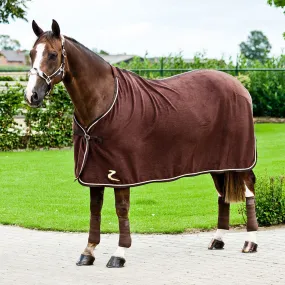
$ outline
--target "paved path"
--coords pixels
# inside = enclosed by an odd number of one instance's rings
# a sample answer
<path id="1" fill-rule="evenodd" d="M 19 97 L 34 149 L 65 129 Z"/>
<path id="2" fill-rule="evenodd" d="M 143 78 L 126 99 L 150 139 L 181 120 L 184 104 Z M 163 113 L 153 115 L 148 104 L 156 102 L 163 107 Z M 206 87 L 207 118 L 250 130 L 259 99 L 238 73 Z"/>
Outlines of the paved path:
<path id="1" fill-rule="evenodd" d="M 285 284 L 285 228 L 264 231 L 260 231 L 258 235 L 259 245 L 259 251 L 255 254 L 242 254 L 240 250 L 244 241 L 244 232 L 232 232 L 225 237 L 226 249 L 219 251 L 207 251 L 207 245 L 213 233 L 186 234 L 180 235 L 133 235 L 133 247 L 127 251 L 127 261 L 125 267 L 121 269 L 109 269 L 104 266 L 116 248 L 118 235 L 102 235 L 101 244 L 96 251 L 96 260 L 94 266 L 84 267 L 77 267 L 75 263 L 86 242 L 87 234 L 48 232 L 36 231 L 0 225 L 0 285 L 73 285 L 96 284 L 100 285 L 117 284 L 122 285 L 127 284 L 134 285 L 141 284 L 145 285 L 207 284 L 219 285 L 228 284 L 250 285 Z"/>

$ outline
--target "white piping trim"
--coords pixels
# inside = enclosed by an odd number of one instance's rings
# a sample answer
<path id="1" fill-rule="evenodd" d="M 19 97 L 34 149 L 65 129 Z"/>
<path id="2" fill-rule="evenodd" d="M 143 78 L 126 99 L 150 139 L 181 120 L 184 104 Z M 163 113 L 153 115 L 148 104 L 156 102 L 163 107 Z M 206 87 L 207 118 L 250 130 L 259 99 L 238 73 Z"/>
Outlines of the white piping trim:
<path id="1" fill-rule="evenodd" d="M 196 69 L 189 71 L 178 74 L 168 77 L 162 78 L 157 78 L 153 80 L 163 81 L 161 80 L 166 80 L 170 78 L 174 78 L 175 77 L 183 75 L 181 74 L 186 74 L 194 72 L 199 71 L 199 69 Z"/>
<path id="2" fill-rule="evenodd" d="M 114 99 L 112 104 L 106 113 L 96 121 L 90 126 L 89 127 L 87 130 L 87 134 L 90 130 L 90 129 L 102 119 L 110 112 L 114 105 L 117 99 L 118 95 L 118 79 L 116 76 L 115 80 L 116 78 L 116 90 L 115 99 Z"/>
<path id="3" fill-rule="evenodd" d="M 145 78 L 138 74 L 130 70 L 126 70 L 129 72 L 135 75 L 143 78 L 147 80 L 154 81 L 159 81 L 166 80 L 170 78 L 172 78 L 186 74 L 193 72 L 200 71 L 200 69 L 196 69 L 192 70 L 181 73 L 171 76 L 163 78 L 159 78 L 151 79 Z M 207 70 L 211 70 L 209 69 L 204 69 L 203 71 Z M 165 71 L 167 71 L 166 69 Z"/>
<path id="4" fill-rule="evenodd" d="M 105 114 L 101 116 L 98 120 L 95 120 L 95 122 L 89 126 L 87 130 L 85 132 L 85 130 L 80 124 L 77 120 L 75 116 L 74 115 L 74 119 L 77 125 L 81 128 L 84 133 L 84 134 L 88 134 L 88 133 L 93 126 L 103 118 L 110 112 L 114 105 L 117 99 L 118 95 L 118 79 L 116 76 L 115 80 L 116 78 L 116 92 L 115 97 L 112 104 L 108 110 L 107 110 Z"/>
<path id="5" fill-rule="evenodd" d="M 247 168 L 238 169 L 234 169 L 214 170 L 210 170 L 193 173 L 180 175 L 175 177 L 163 179 L 152 180 L 146 181 L 130 184 L 118 184 L 92 183 L 88 183 L 81 180 L 79 176 L 78 180 L 80 181 L 81 185 L 82 184 L 89 186 L 97 186 L 116 187 L 126 187 L 137 186 L 149 183 L 156 182 L 163 182 L 172 181 L 183 177 L 200 175 L 201 174 L 212 173 L 210 172 L 217 173 L 231 171 L 238 171 L 240 172 L 252 169 L 255 165 L 257 160 L 257 156 L 256 139 L 255 141 L 255 153 L 254 162 L 251 166 Z"/>
<path id="6" fill-rule="evenodd" d="M 87 153 L 89 148 L 89 143 L 88 139 L 85 139 L 86 143 L 86 145 L 83 159 L 80 171 L 78 177 L 75 178 L 79 178 L 80 175 L 84 167 Z"/>
<path id="7" fill-rule="evenodd" d="M 89 135 L 88 133 L 92 127 L 109 113 L 113 107 L 117 99 L 118 95 L 118 79 L 116 76 L 116 92 L 115 97 L 112 104 L 105 114 L 104 114 L 97 120 L 92 124 L 91 124 L 87 130 L 87 131 L 80 125 L 75 116 L 74 115 L 74 119 L 76 123 L 81 129 L 84 133 L 84 137 L 86 141 L 86 145 L 83 159 L 80 171 L 78 177 L 75 178 L 78 179 L 84 167 L 87 154 L 87 153 L 89 149 L 89 141 L 88 137 Z"/>

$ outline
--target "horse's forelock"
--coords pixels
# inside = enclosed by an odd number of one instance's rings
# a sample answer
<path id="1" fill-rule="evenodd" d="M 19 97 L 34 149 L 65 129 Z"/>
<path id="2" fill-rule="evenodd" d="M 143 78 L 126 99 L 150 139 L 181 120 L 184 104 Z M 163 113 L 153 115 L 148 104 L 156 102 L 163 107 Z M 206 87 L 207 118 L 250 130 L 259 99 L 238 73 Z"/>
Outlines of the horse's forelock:
<path id="1" fill-rule="evenodd" d="M 38 44 L 43 43 L 47 43 L 52 46 L 54 46 L 59 39 L 54 35 L 52 31 L 48 31 L 46 32 L 45 32 L 38 38 L 34 44 L 33 48 L 34 47 L 35 48 Z"/>

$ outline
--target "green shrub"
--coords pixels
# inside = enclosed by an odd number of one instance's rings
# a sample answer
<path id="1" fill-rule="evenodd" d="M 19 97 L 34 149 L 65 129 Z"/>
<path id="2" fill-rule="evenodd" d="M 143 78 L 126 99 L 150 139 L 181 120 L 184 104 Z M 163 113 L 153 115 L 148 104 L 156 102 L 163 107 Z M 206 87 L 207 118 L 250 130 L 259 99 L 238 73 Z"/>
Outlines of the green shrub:
<path id="1" fill-rule="evenodd" d="M 279 224 L 285 222 L 285 176 L 278 177 L 273 177 L 261 179 L 257 184 L 256 193 L 256 211 L 258 222 L 260 226 L 266 226 Z"/>
<path id="2" fill-rule="evenodd" d="M 13 77 L 9 76 L 0 76 L 0 81 L 15 81 L 15 79 Z"/>
<path id="3" fill-rule="evenodd" d="M 46 98 L 41 108 L 31 108 L 26 105 L 27 114 L 26 112 L 25 120 L 27 127 L 27 147 L 32 149 L 41 148 L 57 148 L 71 146 L 72 144 L 72 122 L 73 106 L 66 90 L 62 84 L 59 84 L 54 87 L 52 95 Z"/>
<path id="4" fill-rule="evenodd" d="M 4 90 L 0 91 L 0 150 L 11 150 L 16 148 L 20 148 L 22 143 L 22 139 L 20 135 L 20 129 L 18 125 L 14 120 L 14 116 L 20 114 L 20 109 L 22 105 L 23 89 L 22 85 L 17 85 L 13 88 L 10 88 L 8 84 L 6 84 Z"/>
<path id="5" fill-rule="evenodd" d="M 23 82 L 28 81 L 28 73 L 25 77 L 21 76 L 19 77 L 19 81 L 25 81 Z"/>
<path id="6" fill-rule="evenodd" d="M 31 67 L 29 66 L 11 66 L 3 65 L 1 66 L 0 67 L 0 72 L 4 72 L 17 71 L 21 72 L 22 71 L 29 71 Z"/>
<path id="7" fill-rule="evenodd" d="M 285 176 L 268 177 L 266 174 L 264 177 L 259 177 L 256 184 L 255 188 L 256 208 L 256 213 L 257 219 L 259 226 L 267 226 L 280 224 L 285 222 Z M 245 218 L 246 215 L 246 211 L 244 203 L 240 208 L 240 211 Z"/>
<path id="8" fill-rule="evenodd" d="M 251 80 L 249 76 L 249 75 L 240 74 L 237 76 L 236 77 L 243 85 L 243 86 L 249 90 L 251 86 Z"/>
<path id="9" fill-rule="evenodd" d="M 23 96 L 25 87 L 19 84 L 14 87 L 12 87 L 6 84 L 6 88 L 0 91 L 0 151 L 6 151 L 15 149 L 32 148 L 30 149 L 43 148 L 59 148 L 73 145 L 72 144 L 72 122 L 73 106 L 66 90 L 63 85 L 60 84 L 54 87 L 52 95 L 46 98 L 45 99 L 42 108 L 30 108 L 23 100 Z M 15 122 L 14 117 L 25 113 L 25 121 L 27 128 L 24 130 Z"/>

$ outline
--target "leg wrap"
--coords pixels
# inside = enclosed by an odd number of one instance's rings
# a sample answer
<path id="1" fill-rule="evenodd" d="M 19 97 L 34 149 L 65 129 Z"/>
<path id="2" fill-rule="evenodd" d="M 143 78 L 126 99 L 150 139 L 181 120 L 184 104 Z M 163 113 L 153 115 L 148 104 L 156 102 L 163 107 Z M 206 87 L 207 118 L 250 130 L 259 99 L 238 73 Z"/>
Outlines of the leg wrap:
<path id="1" fill-rule="evenodd" d="M 117 244 L 121 247 L 124 247 L 129 248 L 131 245 L 130 228 L 129 224 L 129 220 L 127 219 L 119 218 L 119 232 L 120 230 L 119 244 Z"/>
<path id="2" fill-rule="evenodd" d="M 247 220 L 247 231 L 257 231 L 258 227 L 257 218 L 256 220 L 255 203 L 255 198 L 253 197 L 248 197 L 246 198 L 246 202 Z"/>
<path id="3" fill-rule="evenodd" d="M 104 188 L 90 188 L 90 227 L 89 234 L 88 243 L 92 243 L 99 244 L 100 242 L 100 233 L 101 215 L 101 211 L 103 203 Z"/>
<path id="4" fill-rule="evenodd" d="M 131 245 L 130 227 L 129 222 L 128 214 L 130 205 L 130 192 L 129 188 L 125 188 L 127 189 L 115 189 L 116 208 L 116 212 L 118 217 L 119 223 L 119 246 L 129 248 Z"/>
<path id="5" fill-rule="evenodd" d="M 219 213 L 218 214 L 218 229 L 230 230 L 229 229 L 229 222 L 230 208 L 230 204 L 226 203 L 225 202 L 223 197 L 219 197 L 218 200 Z"/>

